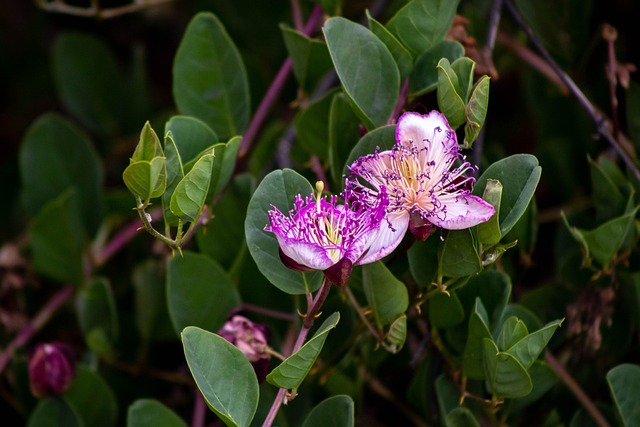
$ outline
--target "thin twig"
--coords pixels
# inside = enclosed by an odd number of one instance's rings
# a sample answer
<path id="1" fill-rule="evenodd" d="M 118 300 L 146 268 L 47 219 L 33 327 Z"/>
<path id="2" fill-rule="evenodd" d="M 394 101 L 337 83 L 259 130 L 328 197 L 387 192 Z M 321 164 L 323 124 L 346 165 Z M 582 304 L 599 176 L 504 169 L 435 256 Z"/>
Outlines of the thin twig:
<path id="1" fill-rule="evenodd" d="M 558 65 L 544 47 L 541 41 L 525 21 L 513 4 L 511 0 L 506 0 L 505 4 L 518 24 L 525 32 L 529 39 L 545 60 L 549 64 L 575 97 L 594 123 L 598 132 L 614 149 L 622 159 L 628 168 L 634 175 L 640 181 L 640 172 L 634 163 L 636 155 L 632 150 L 627 152 L 622 145 L 611 133 L 606 119 L 589 100 L 586 96 L 575 83 Z M 626 147 L 628 151 L 631 147 Z"/>
<path id="2" fill-rule="evenodd" d="M 296 315 L 294 314 L 282 312 L 249 303 L 243 302 L 240 309 L 249 311 L 265 315 L 274 318 L 288 321 L 292 321 L 296 319 Z"/>
<path id="3" fill-rule="evenodd" d="M 489 71 L 489 75 L 493 78 L 497 78 L 498 74 L 493 62 L 493 51 L 500 21 L 503 2 L 503 0 L 493 0 L 492 6 L 490 11 L 489 22 L 484 45 L 481 49 L 480 54 Z"/>
<path id="4" fill-rule="evenodd" d="M 620 130 L 618 116 L 618 101 L 616 93 L 617 83 L 617 75 L 616 71 L 617 65 L 615 51 L 615 42 L 617 38 L 617 30 L 612 26 L 605 23 L 602 29 L 602 36 L 607 45 L 608 63 L 606 69 L 606 73 L 609 83 L 611 110 L 611 114 L 613 125 L 613 135 L 617 138 Z"/>
<path id="5" fill-rule="evenodd" d="M 70 5 L 61 0 L 37 0 L 36 5 L 45 11 L 83 17 L 89 17 L 99 19 L 108 19 L 131 13 L 137 12 L 143 9 L 150 7 L 155 6 L 173 1 L 174 0 L 135 0 L 131 3 L 126 5 L 108 8 L 100 8 L 97 0 L 93 0 L 90 7 L 83 7 Z"/>
<path id="6" fill-rule="evenodd" d="M 52 316 L 73 294 L 74 288 L 70 286 L 65 286 L 54 295 L 27 326 L 10 342 L 0 355 L 0 373 L 2 372 L 12 357 L 15 350 L 28 342 L 47 322 Z"/>
<path id="7" fill-rule="evenodd" d="M 243 136 L 238 155 L 239 160 L 245 157 L 248 153 L 268 115 L 283 89 L 292 71 L 292 63 L 289 56 L 284 62 L 259 105 L 248 127 Z M 323 15 L 321 6 L 316 4 L 304 28 L 303 34 L 307 35 L 311 35 L 317 28 L 321 22 Z"/>
<path id="8" fill-rule="evenodd" d="M 304 30 L 303 18 L 299 2 L 299 0 L 290 0 L 291 11 L 292 13 L 292 17 L 295 29 L 300 32 Z"/>
<path id="9" fill-rule="evenodd" d="M 387 122 L 388 125 L 395 124 L 401 112 L 405 105 L 407 96 L 409 91 L 409 79 L 405 79 L 402 84 L 397 102 L 392 113 Z"/>
<path id="10" fill-rule="evenodd" d="M 595 405 L 571 375 L 567 371 L 560 361 L 558 361 L 548 350 L 545 355 L 545 359 L 549 365 L 582 405 L 599 427 L 610 427 L 610 425 Z"/>
<path id="11" fill-rule="evenodd" d="M 344 291 L 358 315 L 362 321 L 366 326 L 374 337 L 378 342 L 382 341 L 382 334 L 377 330 L 371 324 L 366 317 L 363 311 L 355 297 L 349 287 L 345 285 Z"/>

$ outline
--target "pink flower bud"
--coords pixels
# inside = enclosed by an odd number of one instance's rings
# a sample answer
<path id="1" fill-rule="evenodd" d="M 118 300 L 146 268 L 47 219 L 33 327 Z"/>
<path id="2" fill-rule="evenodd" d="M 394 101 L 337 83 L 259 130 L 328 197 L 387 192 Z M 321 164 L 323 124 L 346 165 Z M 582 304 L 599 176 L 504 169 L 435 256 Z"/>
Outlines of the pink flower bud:
<path id="1" fill-rule="evenodd" d="M 30 388 L 33 395 L 39 398 L 57 395 L 62 393 L 68 389 L 74 377 L 76 361 L 75 356 L 71 347 L 64 343 L 58 342 L 52 343 L 42 343 L 37 346 L 30 357 L 28 369 L 29 368 Z"/>
<path id="2" fill-rule="evenodd" d="M 237 314 L 232 314 L 228 320 L 218 332 L 218 334 L 237 347 L 247 358 L 254 368 L 259 382 L 264 381 L 268 371 L 270 355 L 267 351 L 267 342 L 269 334 L 268 329 L 264 325 L 252 322 L 244 316 Z"/>

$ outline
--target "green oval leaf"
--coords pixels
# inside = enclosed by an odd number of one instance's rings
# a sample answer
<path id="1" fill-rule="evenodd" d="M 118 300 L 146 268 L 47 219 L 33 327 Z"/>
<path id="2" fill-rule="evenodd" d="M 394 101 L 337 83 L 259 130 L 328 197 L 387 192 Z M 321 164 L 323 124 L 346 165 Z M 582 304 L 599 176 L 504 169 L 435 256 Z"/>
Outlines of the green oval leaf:
<path id="1" fill-rule="evenodd" d="M 78 219 L 89 235 L 93 235 L 98 229 L 102 222 L 103 213 L 101 193 L 103 184 L 103 174 L 102 163 L 89 138 L 68 121 L 54 114 L 46 114 L 39 117 L 28 129 L 22 141 L 19 156 L 20 178 L 22 185 L 21 195 L 24 207 L 29 215 L 35 215 L 49 202 L 59 196 L 70 187 L 74 189 L 78 200 L 76 207 Z"/>
<path id="2" fill-rule="evenodd" d="M 182 220 L 193 222 L 197 219 L 204 205 L 211 181 L 212 170 L 214 161 L 214 155 L 212 151 L 211 153 L 202 156 L 195 164 L 191 170 L 178 182 L 170 201 L 170 208 L 172 213 Z"/>
<path id="3" fill-rule="evenodd" d="M 174 142 L 183 164 L 187 163 L 198 158 L 200 154 L 215 144 L 219 142 L 218 136 L 204 121 L 192 116 L 177 115 L 170 118 L 165 124 L 165 134 L 171 133 Z"/>
<path id="4" fill-rule="evenodd" d="M 389 119 L 397 102 L 400 85 L 400 78 L 398 69 L 392 55 L 384 44 L 369 30 L 365 27 L 341 17 L 334 17 L 326 20 L 323 30 L 335 68 L 345 92 L 354 105 L 354 109 L 369 130 L 384 125 Z"/>
<path id="5" fill-rule="evenodd" d="M 268 212 L 274 205 L 282 212 L 288 212 L 292 208 L 295 196 L 299 194 L 304 198 L 314 191 L 306 179 L 293 170 L 285 169 L 273 171 L 264 178 L 254 193 L 249 203 L 245 225 L 245 234 L 250 252 L 262 274 L 275 286 L 284 292 L 291 294 L 303 294 L 308 291 L 313 292 L 319 288 L 322 276 L 322 272 L 308 273 L 301 273 L 287 268 L 281 261 L 279 255 L 279 246 L 274 234 L 264 231 L 264 227 L 269 223 Z"/>
<path id="6" fill-rule="evenodd" d="M 311 369 L 321 351 L 328 334 L 331 329 L 335 328 L 340 318 L 339 312 L 335 312 L 324 321 L 312 338 L 308 341 L 295 353 L 290 356 L 268 374 L 266 378 L 269 383 L 277 387 L 295 390 L 299 387 Z"/>
<path id="7" fill-rule="evenodd" d="M 435 89 L 438 83 L 438 72 L 437 65 L 442 58 L 447 58 L 451 63 L 464 55 L 464 48 L 458 41 L 443 40 L 426 50 L 416 59 L 413 70 L 409 79 L 409 90 L 412 97 L 416 97 L 427 93 Z"/>
<path id="8" fill-rule="evenodd" d="M 410 248 L 407 254 L 411 274 L 417 284 L 423 287 L 430 286 L 434 281 L 438 272 L 438 254 L 440 246 L 440 239 L 428 239 L 424 242 L 416 241 Z"/>
<path id="9" fill-rule="evenodd" d="M 516 154 L 498 161 L 489 166 L 477 181 L 473 191 L 475 195 L 482 195 L 489 179 L 498 180 L 502 184 L 503 188 L 499 218 L 500 230 L 502 236 L 506 235 L 515 225 L 524 213 L 532 198 L 537 187 L 541 174 L 541 169 L 535 156 L 528 154 Z"/>
<path id="10" fill-rule="evenodd" d="M 250 107 L 247 75 L 241 57 L 222 24 L 214 14 L 207 12 L 199 12 L 190 22 L 184 34 L 175 56 L 173 67 L 173 95 L 178 109 L 181 113 L 197 117 L 205 122 L 223 141 L 243 132 L 248 121 Z"/>
<path id="11" fill-rule="evenodd" d="M 394 58 L 400 74 L 401 79 L 406 78 L 410 73 L 413 67 L 413 59 L 411 54 L 389 30 L 371 16 L 368 9 L 366 12 L 370 30 L 385 44 Z"/>
<path id="12" fill-rule="evenodd" d="M 499 180 L 487 180 L 482 198 L 493 206 L 496 213 L 487 221 L 478 225 L 477 228 L 477 235 L 480 243 L 488 245 L 493 245 L 499 242 L 502 236 L 500 231 L 499 216 L 501 205 L 503 187 Z"/>
<path id="13" fill-rule="evenodd" d="M 485 369 L 483 365 L 483 339 L 487 338 L 492 339 L 492 337 L 489 326 L 489 319 L 485 308 L 480 298 L 476 298 L 474 307 L 469 318 L 467 339 L 463 355 L 463 370 L 466 376 L 472 379 L 483 380 L 486 376 Z"/>
<path id="14" fill-rule="evenodd" d="M 353 427 L 355 422 L 355 413 L 353 400 L 350 396 L 344 395 L 337 395 L 328 398 L 322 401 L 310 411 L 301 427 Z"/>
<path id="15" fill-rule="evenodd" d="M 258 383 L 254 370 L 248 360 L 241 351 L 222 337 L 194 326 L 189 326 L 183 330 L 181 336 L 188 366 L 207 404 L 226 425 L 244 427 L 250 425 L 257 408 L 259 397 Z"/>
<path id="16" fill-rule="evenodd" d="M 448 232 L 442 250 L 440 257 L 440 267 L 442 275 L 448 277 L 459 277 L 471 275 L 478 273 L 481 269 L 480 260 L 469 228 L 464 230 L 452 230 Z"/>
<path id="17" fill-rule="evenodd" d="M 329 117 L 329 160 L 334 182 L 342 185 L 342 172 L 344 168 L 348 157 L 356 142 L 360 137 L 360 131 L 359 122 L 348 101 L 343 93 L 338 93 L 333 96 L 331 106 Z"/>
<path id="18" fill-rule="evenodd" d="M 437 99 L 439 108 L 446 117 L 451 127 L 455 130 L 466 121 L 465 114 L 465 103 L 458 91 L 459 84 L 457 76 L 453 70 L 447 58 L 442 58 L 437 65 L 438 82 L 437 85 Z"/>
<path id="19" fill-rule="evenodd" d="M 362 267 L 363 281 L 363 286 L 368 303 L 373 313 L 379 328 L 388 325 L 407 310 L 408 306 L 408 293 L 405 285 L 394 276 L 380 260 L 374 263 L 367 264 Z"/>
<path id="20" fill-rule="evenodd" d="M 484 75 L 477 81 L 472 90 L 470 98 L 466 106 L 465 115 L 467 122 L 465 129 L 464 147 L 470 147 L 477 137 L 484 123 L 488 107 L 489 93 L 490 79 L 488 76 Z"/>
<path id="21" fill-rule="evenodd" d="M 504 322 L 496 343 L 500 351 L 504 351 L 516 344 L 517 342 L 526 337 L 529 333 L 527 328 L 524 322 L 515 316 L 511 316 Z"/>
<path id="22" fill-rule="evenodd" d="M 128 189 L 136 196 L 140 198 L 143 202 L 147 202 L 154 198 L 160 197 L 164 193 L 167 183 L 166 159 L 163 157 L 157 157 L 149 161 L 138 161 L 129 165 L 123 173 L 123 180 Z"/>
<path id="23" fill-rule="evenodd" d="M 119 335 L 118 312 L 116 308 L 114 296 L 109 281 L 105 278 L 94 278 L 88 282 L 86 287 L 77 293 L 75 303 L 79 323 L 86 340 L 89 342 L 90 335 L 97 332 L 103 336 L 105 340 L 106 348 L 97 348 L 89 347 L 96 353 L 104 356 L 108 356 L 112 349 Z"/>
<path id="24" fill-rule="evenodd" d="M 165 286 L 165 271 L 159 260 L 149 259 L 135 266 L 131 275 L 131 280 L 134 292 L 135 314 L 135 323 L 143 345 L 147 344 L 156 339 L 164 341 L 175 339 L 175 333 L 168 313 Z"/>
<path id="25" fill-rule="evenodd" d="M 131 158 L 130 163 L 134 163 L 140 161 L 151 161 L 157 157 L 164 157 L 164 153 L 158 137 L 148 120 L 141 131 L 139 141 Z"/>
<path id="26" fill-rule="evenodd" d="M 163 215 L 165 224 L 174 226 L 178 224 L 178 218 L 171 212 L 170 205 L 171 198 L 178 184 L 184 177 L 184 170 L 182 160 L 179 152 L 174 140 L 171 132 L 168 132 L 165 137 L 165 147 L 164 151 L 166 156 L 165 166 L 166 164 L 167 181 L 166 188 L 162 195 L 162 199 Z"/>
<path id="27" fill-rule="evenodd" d="M 113 392 L 101 376 L 97 373 L 84 366 L 80 365 L 76 369 L 75 377 L 70 387 L 63 395 L 64 400 L 72 407 L 82 420 L 84 426 L 107 427 L 115 427 L 117 422 L 118 411 L 116 398 Z"/>
<path id="28" fill-rule="evenodd" d="M 169 258 L 167 262 L 167 296 L 169 312 L 175 329 L 178 333 L 186 327 L 191 325 L 214 331 L 222 327 L 230 311 L 239 305 L 240 301 L 238 294 L 226 272 L 213 260 L 204 255 L 184 251 L 182 255 Z"/>
<path id="29" fill-rule="evenodd" d="M 446 427 L 480 427 L 480 425 L 470 410 L 464 407 L 457 407 L 447 414 L 445 418 L 445 423 Z"/>
<path id="30" fill-rule="evenodd" d="M 150 399 L 139 399 L 130 405 L 127 414 L 127 427 L 145 427 L 149 426 L 160 427 L 187 427 L 186 423 L 170 409 L 156 400 Z"/>
<path id="31" fill-rule="evenodd" d="M 63 399 L 59 399 L 54 397 L 50 397 L 39 401 L 37 405 L 30 415 L 26 427 L 58 427 L 62 426 L 69 427 L 84 427 L 82 421 L 77 413 Z"/>
<path id="32" fill-rule="evenodd" d="M 407 319 L 406 314 L 403 313 L 391 323 L 388 331 L 385 335 L 384 339 L 382 342 L 383 347 L 388 351 L 395 354 L 401 350 L 405 343 L 407 336 Z"/>
<path id="33" fill-rule="evenodd" d="M 640 425 L 640 406 L 638 405 L 637 398 L 640 394 L 640 366 L 629 364 L 621 364 L 612 369 L 608 372 L 606 377 L 619 419 L 624 427 L 630 427 Z"/>
<path id="34" fill-rule="evenodd" d="M 77 286 L 84 281 L 83 263 L 84 233 L 78 225 L 77 208 L 77 199 L 75 191 L 69 189 L 44 207 L 33 220 L 29 226 L 29 244 L 32 255 L 32 265 L 35 270 L 61 282 L 71 283 Z"/>
<path id="35" fill-rule="evenodd" d="M 487 381 L 493 394 L 499 398 L 512 398 L 525 396 L 531 392 L 533 387 L 531 378 L 527 371 L 513 355 L 500 352 L 491 338 L 483 338 L 484 363 L 484 367 L 486 374 Z"/>
<path id="36" fill-rule="evenodd" d="M 464 310 L 459 300 L 456 291 L 449 294 L 441 292 L 429 299 L 428 313 L 430 321 L 433 327 L 438 328 L 446 328 L 454 326 L 460 323 L 464 320 L 465 316 Z"/>
<path id="37" fill-rule="evenodd" d="M 408 3 L 389 20 L 387 27 L 412 53 L 416 57 L 442 40 L 449 30 L 458 6 L 459 0 L 413 0 Z"/>
<path id="38" fill-rule="evenodd" d="M 528 335 L 518 341 L 506 350 L 505 352 L 516 358 L 522 365 L 526 369 L 528 369 L 542 352 L 553 335 L 555 331 L 561 324 L 564 319 L 558 320 L 549 323 L 539 330 Z"/>
<path id="39" fill-rule="evenodd" d="M 292 62 L 292 66 L 294 74 L 301 90 L 310 91 L 331 68 L 332 65 L 330 56 L 326 45 L 324 42 L 310 38 L 303 34 L 283 24 L 280 25 L 286 47 Z"/>
<path id="40" fill-rule="evenodd" d="M 329 116 L 334 96 L 338 90 L 332 90 L 325 94 L 319 99 L 311 103 L 297 115 L 295 120 L 296 136 L 296 140 L 302 150 L 304 150 L 306 155 L 305 160 L 311 155 L 317 156 L 320 161 L 327 161 L 329 157 L 329 148 L 327 142 L 329 139 Z"/>

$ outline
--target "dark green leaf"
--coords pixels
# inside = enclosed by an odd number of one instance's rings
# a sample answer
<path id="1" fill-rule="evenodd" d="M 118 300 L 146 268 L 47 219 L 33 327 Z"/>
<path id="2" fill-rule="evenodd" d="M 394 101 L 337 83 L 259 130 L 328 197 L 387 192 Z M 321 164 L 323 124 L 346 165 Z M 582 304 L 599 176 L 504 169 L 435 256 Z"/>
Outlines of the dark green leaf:
<path id="1" fill-rule="evenodd" d="M 122 125 L 127 115 L 127 108 L 122 107 L 128 103 L 122 101 L 130 95 L 125 93 L 124 78 L 123 73 L 118 69 L 116 58 L 103 41 L 94 36 L 75 33 L 66 33 L 58 37 L 53 47 L 52 61 L 53 75 L 61 101 L 69 112 L 87 127 L 93 131 L 103 135 L 117 135 L 122 129 Z"/>
<path id="2" fill-rule="evenodd" d="M 227 426 L 237 426 L 242 427 L 249 426 L 258 406 L 259 394 L 258 383 L 254 370 L 248 360 L 241 351 L 222 337 L 190 325 L 183 330 L 181 336 L 188 365 L 197 385 L 209 406 Z"/>
<path id="3" fill-rule="evenodd" d="M 481 270 L 480 261 L 470 230 L 466 229 L 464 230 L 453 230 L 448 232 L 442 250 L 440 257 L 440 267 L 442 275 L 448 277 L 459 277 L 476 274 Z"/>
<path id="4" fill-rule="evenodd" d="M 525 323 L 514 316 L 511 316 L 504 322 L 501 330 L 496 342 L 497 346 L 500 351 L 504 351 L 510 348 L 529 334 Z"/>
<path id="5" fill-rule="evenodd" d="M 637 398 L 640 394 L 640 366 L 629 364 L 621 364 L 610 370 L 607 374 L 607 380 L 620 422 L 622 426 L 629 427 L 640 425 L 640 407 L 637 403 Z"/>
<path id="6" fill-rule="evenodd" d="M 396 127 L 395 125 L 390 125 L 377 128 L 374 130 L 365 134 L 358 142 L 352 150 L 347 159 L 346 165 L 349 166 L 360 157 L 363 156 L 375 153 L 378 148 L 381 151 L 390 150 L 396 143 L 395 139 Z M 345 173 L 349 172 L 345 168 Z"/>
<path id="7" fill-rule="evenodd" d="M 82 420 L 84 426 L 107 427 L 116 427 L 118 413 L 117 402 L 114 394 L 105 381 L 99 374 L 81 365 L 76 368 L 75 377 L 70 387 L 63 395 L 64 400 L 72 407 Z"/>
<path id="8" fill-rule="evenodd" d="M 522 365 L 526 370 L 530 367 L 544 349 L 556 330 L 561 324 L 563 320 L 555 321 L 549 323 L 539 330 L 524 337 L 508 348 L 505 352 L 515 357 Z"/>
<path id="9" fill-rule="evenodd" d="M 528 370 L 528 372 L 532 380 L 533 388 L 531 392 L 526 396 L 512 400 L 509 409 L 511 414 L 527 407 L 532 403 L 539 399 L 557 383 L 558 378 L 554 370 L 541 360 L 536 360 Z"/>
<path id="10" fill-rule="evenodd" d="M 413 59 L 411 54 L 389 30 L 371 16 L 368 10 L 366 12 L 370 30 L 385 44 L 394 58 L 400 74 L 401 79 L 405 79 L 410 74 L 413 67 Z"/>
<path id="11" fill-rule="evenodd" d="M 353 111 L 348 100 L 343 93 L 336 93 L 332 100 L 329 118 L 329 159 L 334 181 L 339 184 L 343 184 L 342 173 L 348 157 L 353 148 L 356 144 L 360 137 L 360 130 L 358 118 Z"/>
<path id="12" fill-rule="evenodd" d="M 144 343 L 150 343 L 154 338 L 163 339 L 171 339 L 176 337 L 168 314 L 165 287 L 164 270 L 158 262 L 154 260 L 148 260 L 134 267 L 131 279 L 134 291 L 135 315 L 136 327 Z"/>
<path id="13" fill-rule="evenodd" d="M 148 121 L 144 125 L 140 135 L 139 141 L 131 158 L 130 163 L 133 163 L 141 161 L 145 161 L 149 162 L 158 157 L 165 157 L 158 137 Z"/>
<path id="14" fill-rule="evenodd" d="M 139 399 L 129 406 L 127 417 L 127 427 L 146 427 L 150 426 L 159 427 L 187 427 L 186 423 L 170 409 L 156 400 L 150 399 Z"/>
<path id="15" fill-rule="evenodd" d="M 301 427 L 353 427 L 355 422 L 355 416 L 354 403 L 351 397 L 346 395 L 337 395 L 325 399 L 311 410 Z"/>
<path id="16" fill-rule="evenodd" d="M 484 123 L 488 107 L 489 94 L 490 78 L 485 75 L 480 78 L 473 87 L 470 98 L 466 106 L 465 114 L 467 122 L 467 126 L 465 126 L 465 130 L 464 147 L 470 147 L 477 137 Z"/>
<path id="17" fill-rule="evenodd" d="M 602 222 L 610 220 L 620 215 L 624 214 L 627 199 L 622 193 L 616 180 L 616 178 L 620 173 L 616 166 L 609 161 L 603 158 L 596 162 L 589 158 L 591 182 L 593 190 L 594 203 L 598 220 Z M 611 175 L 607 172 L 612 171 Z"/>
<path id="18" fill-rule="evenodd" d="M 98 334 L 106 339 L 107 348 L 96 348 L 90 347 L 93 351 L 100 355 L 107 355 L 111 352 L 119 334 L 118 313 L 115 303 L 115 299 L 109 281 L 105 278 L 92 278 L 87 284 L 85 288 L 81 290 L 77 293 L 75 303 L 79 323 L 86 340 L 92 334 Z"/>
<path id="19" fill-rule="evenodd" d="M 279 246 L 274 234 L 264 231 L 264 227 L 269 223 L 268 212 L 274 206 L 285 213 L 291 210 L 293 205 L 295 196 L 300 194 L 303 199 L 314 192 L 308 181 L 293 170 L 285 169 L 273 171 L 264 178 L 254 193 L 250 201 L 245 222 L 245 233 L 249 249 L 261 273 L 275 286 L 284 292 L 291 294 L 303 294 L 309 291 L 313 292 L 319 288 L 322 276 L 320 272 L 312 274 L 296 272 L 284 266 L 279 257 Z"/>
<path id="20" fill-rule="evenodd" d="M 182 220 L 192 222 L 197 219 L 204 205 L 211 181 L 211 177 L 214 160 L 214 153 L 204 155 L 198 160 L 190 171 L 179 181 L 171 198 L 170 205 L 171 212 Z"/>
<path id="21" fill-rule="evenodd" d="M 353 103 L 354 109 L 369 130 L 386 124 L 390 117 L 397 101 L 400 87 L 400 76 L 393 57 L 386 46 L 369 30 L 363 26 L 341 17 L 334 17 L 326 20 L 323 30 L 336 71 L 346 94 Z"/>
<path id="22" fill-rule="evenodd" d="M 469 100 L 474 82 L 474 78 L 475 62 L 466 56 L 464 56 L 457 59 L 450 64 L 457 77 L 458 82 L 458 86 L 456 86 L 456 91 L 460 96 L 463 101 L 467 104 Z"/>
<path id="23" fill-rule="evenodd" d="M 482 198 L 494 207 L 496 213 L 487 221 L 478 225 L 477 228 L 477 233 L 479 242 L 488 246 L 493 245 L 499 242 L 502 236 L 501 235 L 499 220 L 503 187 L 500 181 L 491 179 L 487 181 Z"/>
<path id="24" fill-rule="evenodd" d="M 78 286 L 83 280 L 83 252 L 84 242 L 83 233 L 78 224 L 77 211 L 77 198 L 74 190 L 69 190 L 46 205 L 32 221 L 29 227 L 29 242 L 32 254 L 32 265 L 34 269 L 61 282 L 67 282 Z"/>
<path id="25" fill-rule="evenodd" d="M 492 392 L 497 398 L 512 398 L 525 396 L 531 392 L 533 386 L 530 376 L 525 369 L 516 358 L 509 354 L 500 352 L 491 338 L 483 338 L 484 360 L 484 366 L 487 381 Z"/>
<path id="26" fill-rule="evenodd" d="M 380 260 L 374 263 L 367 264 L 362 267 L 363 275 L 363 284 L 368 303 L 374 315 L 378 327 L 382 327 L 388 325 L 407 310 L 408 306 L 408 293 L 405 285 L 394 276 Z"/>
<path id="27" fill-rule="evenodd" d="M 171 133 L 172 137 L 181 159 L 184 164 L 198 158 L 200 154 L 215 144 L 219 142 L 217 135 L 205 122 L 195 117 L 178 115 L 170 118 L 165 124 L 165 134 Z"/>
<path id="28" fill-rule="evenodd" d="M 431 238 L 423 242 L 416 241 L 410 248 L 408 252 L 408 260 L 411 273 L 417 284 L 423 287 L 428 287 L 434 282 L 438 271 L 438 251 L 440 247 L 440 240 L 436 238 Z"/>
<path id="29" fill-rule="evenodd" d="M 445 373 L 441 373 L 435 381 L 435 389 L 437 397 L 439 413 L 442 414 L 447 414 L 449 413 L 459 406 L 460 398 L 460 392 Z"/>
<path id="30" fill-rule="evenodd" d="M 204 121 L 223 141 L 242 133 L 247 125 L 250 107 L 247 75 L 240 55 L 224 27 L 214 14 L 207 12 L 199 12 L 189 23 L 175 56 L 173 68 L 173 94 L 178 109 L 181 113 L 193 116 Z"/>
<path id="31" fill-rule="evenodd" d="M 79 416 L 74 410 L 65 400 L 52 397 L 38 401 L 37 405 L 30 415 L 26 426 L 29 427 L 83 427 L 83 423 Z"/>
<path id="32" fill-rule="evenodd" d="M 228 184 L 233 176 L 235 168 L 237 156 L 242 138 L 243 137 L 238 136 L 229 140 L 226 144 L 222 143 L 214 145 L 215 155 L 213 166 L 211 183 L 208 195 L 208 201 L 214 195 L 218 195 Z"/>
<path id="33" fill-rule="evenodd" d="M 270 372 L 266 378 L 269 383 L 275 386 L 292 390 L 296 390 L 304 380 L 311 369 L 314 363 L 321 351 L 328 334 L 331 329 L 335 328 L 340 318 L 339 312 L 335 312 L 324 321 L 312 338 L 308 341 L 295 353 L 290 356 L 284 361 Z"/>
<path id="34" fill-rule="evenodd" d="M 458 41 L 442 40 L 426 50 L 416 59 L 409 81 L 409 89 L 411 96 L 416 97 L 427 93 L 435 89 L 438 83 L 438 72 L 437 65 L 442 58 L 446 58 L 451 62 L 456 60 L 464 55 L 464 48 Z"/>
<path id="35" fill-rule="evenodd" d="M 480 427 L 480 425 L 470 410 L 464 407 L 457 407 L 447 414 L 445 418 L 445 423 L 446 427 Z"/>
<path id="36" fill-rule="evenodd" d="M 170 315 L 176 331 L 178 332 L 188 326 L 197 326 L 210 331 L 216 331 L 223 325 L 230 311 L 240 303 L 238 294 L 226 272 L 214 261 L 203 255 L 187 251 L 184 251 L 182 256 L 171 257 L 167 262 L 167 297 Z"/>
<path id="37" fill-rule="evenodd" d="M 524 213 L 534 195 L 541 175 L 541 169 L 535 156 L 527 154 L 516 154 L 498 161 L 489 166 L 477 181 L 473 193 L 479 196 L 483 193 L 488 179 L 499 180 L 503 187 L 499 220 L 500 228 L 502 236 L 506 235 L 517 222 Z"/>
<path id="38" fill-rule="evenodd" d="M 387 333 L 385 335 L 382 344 L 386 350 L 394 354 L 399 352 L 404 345 L 407 335 L 407 319 L 406 314 L 403 313 L 392 322 Z"/>
<path id="39" fill-rule="evenodd" d="M 476 304 L 476 299 L 479 297 L 487 311 L 491 325 L 501 325 L 500 321 L 508 301 L 510 300 L 512 286 L 509 276 L 501 272 L 489 270 L 485 270 L 479 274 L 470 278 L 466 285 L 457 291 L 458 296 L 464 308 L 466 313 L 470 313 L 474 308 Z"/>
<path id="40" fill-rule="evenodd" d="M 464 98 L 459 94 L 459 83 L 458 78 L 451 66 L 447 58 L 441 58 L 436 67 L 438 76 L 437 91 L 437 97 L 439 109 L 446 117 L 451 127 L 455 130 L 466 121 L 465 112 L 466 107 Z"/>
<path id="41" fill-rule="evenodd" d="M 463 321 L 465 317 L 464 310 L 459 300 L 456 292 L 451 293 L 449 294 L 442 292 L 435 294 L 429 301 L 428 314 L 432 326 L 436 328 L 446 328 L 457 325 Z"/>
<path id="42" fill-rule="evenodd" d="M 164 150 L 166 157 L 165 165 L 166 169 L 166 188 L 162 196 L 163 216 L 166 224 L 174 226 L 178 225 L 178 218 L 170 211 L 170 201 L 177 185 L 184 178 L 184 171 L 181 157 L 172 135 L 172 133 L 168 132 L 165 138 L 165 148 Z"/>
<path id="43" fill-rule="evenodd" d="M 89 138 L 65 119 L 53 114 L 45 114 L 37 119 L 28 129 L 22 141 L 19 155 L 20 177 L 22 185 L 22 200 L 28 214 L 34 216 L 48 203 L 70 187 L 75 189 L 78 202 L 76 206 L 78 225 L 84 226 L 90 237 L 94 234 L 102 222 L 103 211 L 101 194 L 103 182 L 103 174 L 100 158 L 91 145 Z"/>
<path id="44" fill-rule="evenodd" d="M 296 116 L 295 122 L 296 134 L 296 139 L 302 149 L 309 155 L 316 155 L 321 162 L 329 161 L 329 148 L 328 144 L 329 138 L 329 116 L 331 108 L 336 91 L 330 91 L 319 99 L 310 104 Z"/>
<path id="45" fill-rule="evenodd" d="M 311 39 L 303 34 L 281 23 L 280 28 L 283 34 L 286 47 L 292 62 L 293 71 L 300 88 L 309 92 L 327 72 L 331 69 L 332 63 L 326 44 L 318 40 Z"/>
<path id="46" fill-rule="evenodd" d="M 389 20 L 387 27 L 412 53 L 416 57 L 442 40 L 449 30 L 457 9 L 459 0 L 412 0 L 401 9 Z"/>
<path id="47" fill-rule="evenodd" d="M 489 327 L 489 321 L 487 313 L 480 299 L 476 297 L 475 306 L 470 315 L 469 322 L 467 339 L 463 356 L 463 369 L 464 373 L 468 378 L 481 380 L 485 378 L 485 369 L 483 365 L 484 349 L 483 339 L 487 338 L 491 340 L 492 336 Z"/>

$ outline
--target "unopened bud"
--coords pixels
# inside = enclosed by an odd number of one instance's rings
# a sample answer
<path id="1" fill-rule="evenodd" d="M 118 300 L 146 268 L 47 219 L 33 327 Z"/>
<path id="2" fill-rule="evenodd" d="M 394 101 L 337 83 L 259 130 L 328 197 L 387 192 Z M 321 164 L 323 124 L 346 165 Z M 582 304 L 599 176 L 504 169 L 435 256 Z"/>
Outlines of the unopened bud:
<path id="1" fill-rule="evenodd" d="M 29 369 L 30 389 L 34 396 L 42 398 L 61 394 L 68 389 L 75 375 L 75 367 L 76 363 L 75 356 L 72 349 L 65 343 L 56 342 L 39 344 L 34 351 L 29 360 Z"/>
<path id="2" fill-rule="evenodd" d="M 247 358 L 254 368 L 259 382 L 264 381 L 268 372 L 270 355 L 267 351 L 267 343 L 269 332 L 265 325 L 252 322 L 247 318 L 238 314 L 231 316 L 218 332 L 218 334 L 237 347 Z"/>

